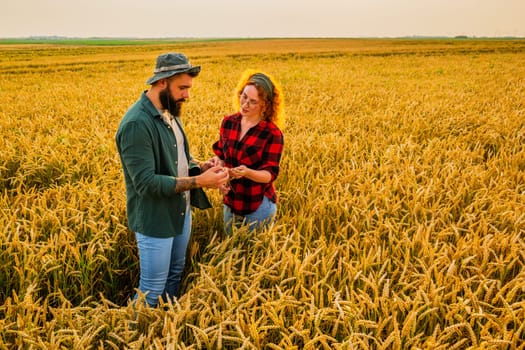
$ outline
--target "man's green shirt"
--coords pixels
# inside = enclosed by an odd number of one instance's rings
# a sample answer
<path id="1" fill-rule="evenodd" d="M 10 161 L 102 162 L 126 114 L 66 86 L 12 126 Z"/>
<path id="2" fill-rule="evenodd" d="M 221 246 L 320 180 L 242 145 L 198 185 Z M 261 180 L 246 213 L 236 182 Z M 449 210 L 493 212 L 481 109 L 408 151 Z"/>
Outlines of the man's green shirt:
<path id="1" fill-rule="evenodd" d="M 186 211 L 186 203 L 187 199 L 184 193 L 174 193 L 177 180 L 177 143 L 173 132 L 144 92 L 136 103 L 130 107 L 120 123 L 116 136 L 117 147 L 122 163 L 126 186 L 128 223 L 131 230 L 153 237 L 171 237 L 181 233 Z M 192 190 L 191 197 L 192 204 L 201 208 L 211 207 L 202 189 Z M 187 138 L 180 124 L 184 140 L 185 151 L 190 167 L 190 174 L 199 170 L 198 165 L 193 163 L 189 150 Z"/>

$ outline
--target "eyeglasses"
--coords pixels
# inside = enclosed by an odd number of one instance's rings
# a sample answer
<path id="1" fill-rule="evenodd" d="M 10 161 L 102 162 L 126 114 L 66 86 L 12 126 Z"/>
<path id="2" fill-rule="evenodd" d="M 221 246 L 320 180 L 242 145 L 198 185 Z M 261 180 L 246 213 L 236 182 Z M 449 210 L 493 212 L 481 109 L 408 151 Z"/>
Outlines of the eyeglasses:
<path id="1" fill-rule="evenodd" d="M 240 102 L 241 106 L 245 104 L 247 104 L 249 108 L 249 106 L 257 106 L 259 103 L 259 101 L 252 99 L 248 99 L 248 97 L 244 92 L 240 97 Z"/>

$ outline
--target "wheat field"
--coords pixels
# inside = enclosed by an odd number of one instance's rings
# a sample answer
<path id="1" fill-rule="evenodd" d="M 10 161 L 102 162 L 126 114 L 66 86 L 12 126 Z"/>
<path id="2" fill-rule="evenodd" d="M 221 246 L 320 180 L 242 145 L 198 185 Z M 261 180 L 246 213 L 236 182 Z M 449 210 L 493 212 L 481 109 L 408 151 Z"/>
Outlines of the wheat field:
<path id="1" fill-rule="evenodd" d="M 134 45 L 0 45 L 0 349 L 525 349 L 525 40 L 268 39 L 260 40 L 189 41 Z M 138 283 L 138 260 L 133 233 L 127 230 L 124 183 L 114 137 L 120 118 L 146 87 L 157 55 L 169 51 L 182 51 L 203 70 L 196 80 L 182 117 L 194 157 L 208 159 L 223 116 L 232 112 L 232 92 L 244 68 L 260 69 L 278 78 L 286 98 L 285 149 L 276 186 L 280 200 L 276 224 L 266 231 L 253 234 L 241 229 L 228 238 L 222 232 L 221 199 L 217 191 L 206 190 L 215 208 L 195 213 L 182 298 L 157 308 L 137 308 L 137 319 L 128 301 Z"/>

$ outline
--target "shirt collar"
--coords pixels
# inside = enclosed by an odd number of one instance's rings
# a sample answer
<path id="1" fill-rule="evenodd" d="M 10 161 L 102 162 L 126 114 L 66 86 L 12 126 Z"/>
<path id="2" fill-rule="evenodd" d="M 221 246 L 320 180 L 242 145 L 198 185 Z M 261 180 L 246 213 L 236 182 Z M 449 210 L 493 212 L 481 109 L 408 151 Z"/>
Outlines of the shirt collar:
<path id="1" fill-rule="evenodd" d="M 261 129 L 263 129 L 267 127 L 268 125 L 268 121 L 265 120 L 261 120 L 258 124 L 253 127 L 255 127 Z M 239 112 L 235 115 L 237 123 L 240 123 L 242 119 L 242 116 L 240 112 Z"/>
<path id="2" fill-rule="evenodd" d="M 153 117 L 160 117 L 161 115 L 158 110 L 154 105 L 146 94 L 148 90 L 144 90 L 142 94 L 140 99 L 142 104 L 149 114 Z"/>

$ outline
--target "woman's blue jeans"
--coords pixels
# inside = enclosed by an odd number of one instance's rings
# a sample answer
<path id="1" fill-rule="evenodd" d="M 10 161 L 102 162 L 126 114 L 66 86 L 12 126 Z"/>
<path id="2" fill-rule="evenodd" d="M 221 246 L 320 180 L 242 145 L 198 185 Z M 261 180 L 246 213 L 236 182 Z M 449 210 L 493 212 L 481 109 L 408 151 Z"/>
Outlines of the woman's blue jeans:
<path id="1" fill-rule="evenodd" d="M 231 234 L 234 226 L 238 228 L 243 225 L 248 225 L 250 230 L 261 230 L 267 227 L 275 216 L 276 212 L 276 204 L 271 201 L 264 195 L 262 202 L 255 212 L 242 216 L 237 215 L 232 212 L 229 206 L 223 204 L 224 231 L 229 235 Z"/>
<path id="2" fill-rule="evenodd" d="M 140 292 L 146 294 L 146 302 L 151 306 L 157 306 L 160 297 L 172 299 L 179 296 L 182 275 L 185 265 L 186 252 L 191 232 L 191 209 L 186 214 L 182 233 L 174 237 L 166 238 L 159 238 L 147 236 L 136 231 L 136 237 L 139 255 L 140 269 L 140 279 L 138 288 Z M 134 300 L 138 298 L 138 294 L 135 294 Z"/>

